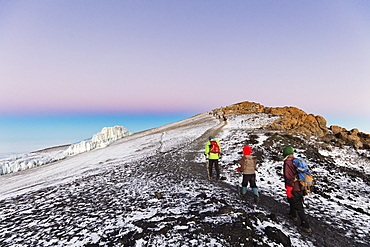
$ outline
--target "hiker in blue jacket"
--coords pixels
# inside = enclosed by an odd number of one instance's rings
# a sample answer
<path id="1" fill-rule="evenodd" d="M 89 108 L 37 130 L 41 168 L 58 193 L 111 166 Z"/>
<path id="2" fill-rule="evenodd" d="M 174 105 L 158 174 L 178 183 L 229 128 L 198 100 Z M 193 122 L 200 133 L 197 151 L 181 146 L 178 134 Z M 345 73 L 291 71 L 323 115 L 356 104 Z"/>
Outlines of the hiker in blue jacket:
<path id="1" fill-rule="evenodd" d="M 300 225 L 305 232 L 313 232 L 307 220 L 306 213 L 305 215 L 303 204 L 303 198 L 304 194 L 302 190 L 300 182 L 296 180 L 297 176 L 297 171 L 296 167 L 293 163 L 294 155 L 294 150 L 291 146 L 287 146 L 283 148 L 284 161 L 283 172 L 287 198 L 290 206 L 290 210 L 289 215 L 294 221 L 298 221 L 298 216 L 301 221 L 301 225 Z"/>

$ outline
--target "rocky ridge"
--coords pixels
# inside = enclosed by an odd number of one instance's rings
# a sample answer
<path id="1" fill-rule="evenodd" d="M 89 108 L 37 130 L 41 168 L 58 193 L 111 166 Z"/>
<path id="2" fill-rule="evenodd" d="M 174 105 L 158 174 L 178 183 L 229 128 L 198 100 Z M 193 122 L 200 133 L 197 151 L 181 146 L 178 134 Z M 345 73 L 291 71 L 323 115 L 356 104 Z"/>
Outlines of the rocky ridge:
<path id="1" fill-rule="evenodd" d="M 319 115 L 308 114 L 304 111 L 295 107 L 288 106 L 282 107 L 266 107 L 258 103 L 245 101 L 240 103 L 234 104 L 226 107 L 214 109 L 213 112 L 223 112 L 227 114 L 239 114 L 264 113 L 273 116 L 279 116 L 279 118 L 272 123 L 264 127 L 265 129 L 272 130 L 277 130 L 289 135 L 301 135 L 307 139 L 315 136 L 325 143 L 334 144 L 341 147 L 346 146 L 351 146 L 357 149 L 370 149 L 370 135 L 362 132 L 357 129 L 348 130 L 338 126 L 333 126 L 327 127 L 327 122 L 325 118 Z"/>

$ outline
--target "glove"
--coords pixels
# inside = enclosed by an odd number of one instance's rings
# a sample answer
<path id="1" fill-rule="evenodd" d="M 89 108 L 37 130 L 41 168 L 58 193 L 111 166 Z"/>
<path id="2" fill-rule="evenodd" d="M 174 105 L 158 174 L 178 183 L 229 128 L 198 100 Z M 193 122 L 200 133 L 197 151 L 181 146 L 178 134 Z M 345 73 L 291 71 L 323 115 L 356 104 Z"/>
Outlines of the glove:
<path id="1" fill-rule="evenodd" d="M 292 193 L 293 187 L 289 186 L 285 186 L 286 190 L 286 194 L 288 198 L 292 198 L 293 197 Z"/>
<path id="2" fill-rule="evenodd" d="M 237 167 L 239 168 L 236 168 L 236 171 L 241 172 L 241 167 Z"/>

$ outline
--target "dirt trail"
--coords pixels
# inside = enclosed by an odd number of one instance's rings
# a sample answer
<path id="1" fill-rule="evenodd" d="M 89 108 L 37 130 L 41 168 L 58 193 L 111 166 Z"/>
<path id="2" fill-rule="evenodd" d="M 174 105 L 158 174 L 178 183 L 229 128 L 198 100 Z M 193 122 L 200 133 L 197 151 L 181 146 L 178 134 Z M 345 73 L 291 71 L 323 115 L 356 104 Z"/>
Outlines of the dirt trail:
<path id="1" fill-rule="evenodd" d="M 221 131 L 223 127 L 227 125 L 227 121 L 220 120 L 220 124 L 214 128 L 212 128 L 207 131 L 201 136 L 192 143 L 191 146 L 192 149 L 199 149 L 203 148 L 208 140 L 209 136 L 212 136 L 217 137 L 217 136 Z"/>
<path id="2" fill-rule="evenodd" d="M 192 161 L 196 159 L 196 156 L 200 154 L 199 149 L 203 154 L 205 147 L 205 145 L 208 141 L 209 136 L 213 136 L 217 138 L 217 135 L 221 132 L 222 128 L 228 123 L 226 121 L 220 120 L 220 124 L 217 126 L 208 130 L 201 136 L 195 140 L 187 147 L 183 150 L 182 149 L 180 154 L 184 156 L 184 160 L 188 161 Z M 206 158 L 204 158 L 204 165 L 200 166 L 199 164 L 191 162 L 184 166 L 183 165 L 183 169 L 186 169 L 190 174 L 188 175 L 194 175 L 198 173 L 202 179 L 208 179 L 205 164 Z"/>

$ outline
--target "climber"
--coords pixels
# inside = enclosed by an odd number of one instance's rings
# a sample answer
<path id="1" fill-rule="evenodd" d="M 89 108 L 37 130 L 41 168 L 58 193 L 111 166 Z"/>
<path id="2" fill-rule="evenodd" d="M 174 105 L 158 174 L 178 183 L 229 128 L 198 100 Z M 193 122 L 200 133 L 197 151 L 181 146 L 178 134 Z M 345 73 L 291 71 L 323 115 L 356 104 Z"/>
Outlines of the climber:
<path id="1" fill-rule="evenodd" d="M 215 167 L 216 175 L 216 180 L 217 182 L 220 178 L 220 168 L 219 161 L 221 149 L 219 142 L 219 141 L 214 138 L 215 137 L 210 136 L 205 148 L 204 156 L 205 154 L 207 161 L 206 163 L 207 165 L 208 180 L 212 178 L 212 173 L 213 167 Z"/>
<path id="2" fill-rule="evenodd" d="M 256 173 L 255 175 L 256 167 L 256 161 L 255 157 L 251 156 L 252 150 L 251 146 L 245 145 L 243 148 L 243 156 L 241 160 L 239 162 L 241 166 L 239 170 L 243 173 L 243 178 L 242 182 L 241 195 L 245 195 L 247 191 L 248 183 L 249 183 L 254 195 L 254 200 L 256 204 L 258 204 L 260 199 L 259 196 L 258 189 L 256 183 Z"/>
<path id="3" fill-rule="evenodd" d="M 298 215 L 301 222 L 300 227 L 306 232 L 312 232 L 305 213 L 303 205 L 303 199 L 304 193 L 298 180 L 296 180 L 297 176 L 297 172 L 296 167 L 293 163 L 294 155 L 294 150 L 292 146 L 287 146 L 283 148 L 284 163 L 283 166 L 283 172 L 285 184 L 287 199 L 289 203 L 290 207 L 289 217 L 291 217 L 294 221 L 298 221 Z"/>

